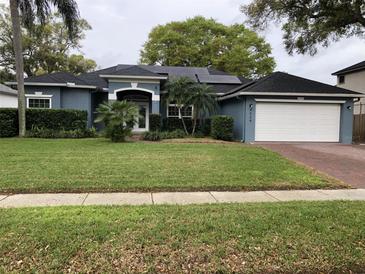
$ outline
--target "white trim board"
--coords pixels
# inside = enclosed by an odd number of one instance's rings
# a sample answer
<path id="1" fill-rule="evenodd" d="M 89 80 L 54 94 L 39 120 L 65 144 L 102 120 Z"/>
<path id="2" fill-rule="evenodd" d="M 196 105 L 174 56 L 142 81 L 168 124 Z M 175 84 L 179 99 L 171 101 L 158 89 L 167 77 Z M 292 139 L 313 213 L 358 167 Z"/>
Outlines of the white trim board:
<path id="1" fill-rule="evenodd" d="M 41 86 L 60 87 L 67 87 L 72 88 L 89 89 L 96 89 L 96 86 L 82 85 L 78 85 L 71 83 L 49 83 L 31 82 L 25 82 L 24 85 L 27 86 Z M 7 82 L 4 84 L 11 85 L 17 85 L 17 82 Z"/>
<path id="2" fill-rule="evenodd" d="M 295 93 L 287 92 L 283 93 L 267 92 L 242 92 L 238 93 L 232 94 L 217 99 L 220 101 L 232 98 L 239 96 L 251 95 L 255 95 L 280 96 L 287 96 L 304 97 L 302 96 L 311 97 L 335 97 L 356 98 L 360 98 L 365 97 L 365 94 L 346 94 L 342 93 L 336 94 L 314 93 Z"/>
<path id="3" fill-rule="evenodd" d="M 45 98 L 49 98 L 53 97 L 53 95 L 49 95 L 37 94 L 25 94 L 25 97 L 37 98 L 41 99 Z"/>
<path id="4" fill-rule="evenodd" d="M 154 91 L 148 89 L 140 88 L 136 87 L 138 88 L 126 87 L 128 88 L 122 88 L 114 90 L 113 92 L 108 94 L 108 99 L 111 100 L 117 100 L 117 96 L 116 94 L 117 92 L 121 92 L 130 90 L 135 91 L 141 91 L 146 92 L 152 94 L 152 101 L 160 101 L 160 95 L 156 95 L 154 92 Z"/>
<path id="5" fill-rule="evenodd" d="M 124 79 L 109 79 L 109 82 L 112 83 L 126 83 L 137 82 L 139 85 L 139 83 L 154 84 L 160 84 L 160 81 L 158 80 L 139 79 L 133 78 L 129 78 Z"/>
<path id="6" fill-rule="evenodd" d="M 341 104 L 347 102 L 344 100 L 314 100 L 292 99 L 255 99 L 256 102 L 281 102 L 286 103 L 284 102 L 293 103 L 314 103 L 325 104 L 323 103 L 330 104 Z"/>
<path id="7" fill-rule="evenodd" d="M 147 79 L 154 79 L 165 80 L 169 78 L 162 76 L 139 76 L 121 75 L 99 75 L 99 77 L 103 78 L 107 78 L 124 79 L 142 79 L 140 80 Z"/>
<path id="8" fill-rule="evenodd" d="M 37 96 L 26 96 L 26 107 L 29 108 L 29 99 L 48 99 L 49 101 L 49 108 L 41 108 L 44 109 L 52 109 L 52 96 L 45 96 L 39 95 Z"/>

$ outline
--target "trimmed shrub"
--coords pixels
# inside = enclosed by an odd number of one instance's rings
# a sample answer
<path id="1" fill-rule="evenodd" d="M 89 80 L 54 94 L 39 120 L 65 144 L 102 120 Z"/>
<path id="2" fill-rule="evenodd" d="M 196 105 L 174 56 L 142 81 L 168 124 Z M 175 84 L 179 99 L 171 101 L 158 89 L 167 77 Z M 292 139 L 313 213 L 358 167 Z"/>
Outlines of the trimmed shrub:
<path id="1" fill-rule="evenodd" d="M 180 119 L 176 117 L 168 117 L 163 119 L 162 127 L 163 131 L 169 131 L 180 130 L 184 130 L 181 119 Z M 200 131 L 207 135 L 208 137 L 210 134 L 210 119 L 198 119 L 197 122 L 196 131 Z M 191 118 L 184 118 L 185 124 L 189 133 L 192 133 L 193 121 Z M 205 130 L 204 127 L 208 127 Z"/>
<path id="2" fill-rule="evenodd" d="M 176 139 L 185 138 L 186 136 L 185 132 L 183 130 L 179 130 L 178 128 L 178 130 L 167 132 L 169 131 L 158 132 L 160 131 L 150 131 L 143 133 L 142 138 L 143 140 L 148 141 L 159 141 L 163 139 Z"/>
<path id="3" fill-rule="evenodd" d="M 161 132 L 161 139 L 177 139 L 184 138 L 186 137 L 186 133 L 182 130 L 178 129 L 173 131 L 167 132 L 169 131 Z"/>
<path id="4" fill-rule="evenodd" d="M 159 131 L 149 131 L 144 133 L 143 132 L 142 138 L 143 140 L 148 141 L 159 141 L 161 140 L 161 136 Z"/>
<path id="5" fill-rule="evenodd" d="M 211 134 L 211 119 L 209 118 L 206 119 L 205 118 L 203 122 L 202 120 L 201 133 L 205 136 L 210 136 Z"/>
<path id="6" fill-rule="evenodd" d="M 0 108 L 0 137 L 13 137 L 18 135 L 18 114 L 17 109 L 6 108 L 2 108 L 1 110 Z"/>
<path id="7" fill-rule="evenodd" d="M 27 137 L 34 138 L 68 138 L 72 139 L 87 138 L 92 138 L 97 136 L 95 128 L 86 129 L 66 130 L 57 130 L 34 127 L 32 129 L 27 131 Z"/>
<path id="8" fill-rule="evenodd" d="M 162 127 L 161 119 L 161 115 L 159 114 L 150 114 L 149 117 L 149 123 L 150 131 L 160 131 Z"/>
<path id="9" fill-rule="evenodd" d="M 206 135 L 202 132 L 200 131 L 196 131 L 198 132 L 194 132 L 196 133 L 192 136 L 195 138 L 205 138 L 203 137 L 208 136 Z"/>
<path id="10" fill-rule="evenodd" d="M 163 130 L 166 131 L 173 131 L 178 129 L 180 130 L 184 130 L 183 125 L 181 119 L 180 119 L 176 117 L 167 117 L 163 119 Z M 192 119 L 190 118 L 184 118 L 185 124 L 189 133 L 192 129 Z"/>
<path id="11" fill-rule="evenodd" d="M 218 116 L 213 116 L 211 122 L 211 136 L 215 139 L 230 141 L 233 139 L 233 130 L 234 120 L 232 116 L 216 115 Z"/>
<path id="12" fill-rule="evenodd" d="M 30 129 L 35 126 L 39 128 L 43 128 L 57 130 L 75 130 L 79 129 L 84 130 L 87 126 L 87 118 L 88 114 L 87 111 L 66 109 L 27 109 L 26 112 L 27 129 Z"/>
<path id="13" fill-rule="evenodd" d="M 88 114 L 87 111 L 78 110 L 58 109 L 26 109 L 26 122 L 27 130 L 31 130 L 35 128 L 53 130 L 58 132 L 62 130 L 69 131 L 76 130 L 85 131 L 87 127 L 87 118 Z M 18 133 L 18 110 L 16 109 L 0 108 L 0 137 L 15 137 Z"/>

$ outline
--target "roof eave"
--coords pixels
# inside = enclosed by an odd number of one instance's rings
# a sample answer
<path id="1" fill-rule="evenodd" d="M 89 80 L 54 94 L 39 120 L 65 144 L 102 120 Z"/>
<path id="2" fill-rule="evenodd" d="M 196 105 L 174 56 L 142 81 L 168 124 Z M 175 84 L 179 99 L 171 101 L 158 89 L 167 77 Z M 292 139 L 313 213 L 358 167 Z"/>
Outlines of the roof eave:
<path id="1" fill-rule="evenodd" d="M 71 83 L 52 83 L 34 82 L 24 82 L 24 85 L 27 86 L 43 86 L 62 87 L 76 88 L 87 89 L 94 89 L 98 88 L 96 86 L 86 85 L 79 85 Z M 5 82 L 6 85 L 17 85 L 17 82 Z"/>
<path id="2" fill-rule="evenodd" d="M 108 78 L 125 79 L 140 79 L 157 80 L 167 80 L 168 78 L 169 77 L 161 76 L 140 76 L 122 75 L 99 75 L 99 77 L 104 78 Z"/>
<path id="3" fill-rule="evenodd" d="M 341 75 L 343 75 L 356 72 L 365 70 L 365 67 L 359 67 L 359 68 L 340 70 L 331 74 L 332 75 L 336 76 Z"/>
<path id="4" fill-rule="evenodd" d="M 6 91 L 4 90 L 0 90 L 0 93 L 12 96 L 17 96 L 17 92 Z"/>
<path id="5" fill-rule="evenodd" d="M 365 98 L 365 94 L 354 94 L 334 93 L 329 94 L 327 93 L 301 93 L 281 92 L 239 92 L 232 94 L 218 98 L 219 101 L 221 101 L 233 98 L 239 96 L 251 95 L 255 95 L 278 96 L 293 96 L 298 97 L 302 96 L 315 97 L 334 97 L 355 98 Z"/>

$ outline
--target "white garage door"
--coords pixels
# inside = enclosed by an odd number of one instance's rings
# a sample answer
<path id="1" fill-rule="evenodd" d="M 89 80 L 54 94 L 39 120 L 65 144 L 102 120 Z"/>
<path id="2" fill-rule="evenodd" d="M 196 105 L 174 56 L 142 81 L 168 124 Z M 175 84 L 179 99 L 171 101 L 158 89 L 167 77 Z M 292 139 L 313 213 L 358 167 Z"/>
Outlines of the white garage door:
<path id="1" fill-rule="evenodd" d="M 340 120 L 340 104 L 305 103 L 279 103 L 257 102 L 256 107 L 256 114 L 255 141 L 286 141 L 339 142 Z"/>

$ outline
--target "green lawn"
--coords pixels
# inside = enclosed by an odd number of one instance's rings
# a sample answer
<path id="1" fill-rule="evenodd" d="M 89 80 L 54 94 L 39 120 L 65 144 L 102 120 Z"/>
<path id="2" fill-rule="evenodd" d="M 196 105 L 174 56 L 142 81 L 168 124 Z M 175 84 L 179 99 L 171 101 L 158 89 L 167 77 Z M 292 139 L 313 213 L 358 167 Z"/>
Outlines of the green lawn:
<path id="1" fill-rule="evenodd" d="M 0 209 L 0 272 L 77 272 L 86 273 L 125 272 L 166 272 L 173 273 L 190 272 L 293 273 L 362 273 L 365 268 L 365 202 L 336 202 L 308 202 L 282 203 L 185 206 L 105 207 L 82 207 L 10 209 Z"/>
<path id="2" fill-rule="evenodd" d="M 291 162 L 275 153 L 256 147 L 239 144 L 218 144 L 156 143 L 112 143 L 105 139 L 61 140 L 22 139 L 0 139 L 0 192 L 4 193 L 15 192 L 71 192 L 94 191 L 172 191 L 195 190 L 248 190 L 271 189 L 299 189 L 340 187 L 339 183 L 320 176 L 305 168 Z"/>

